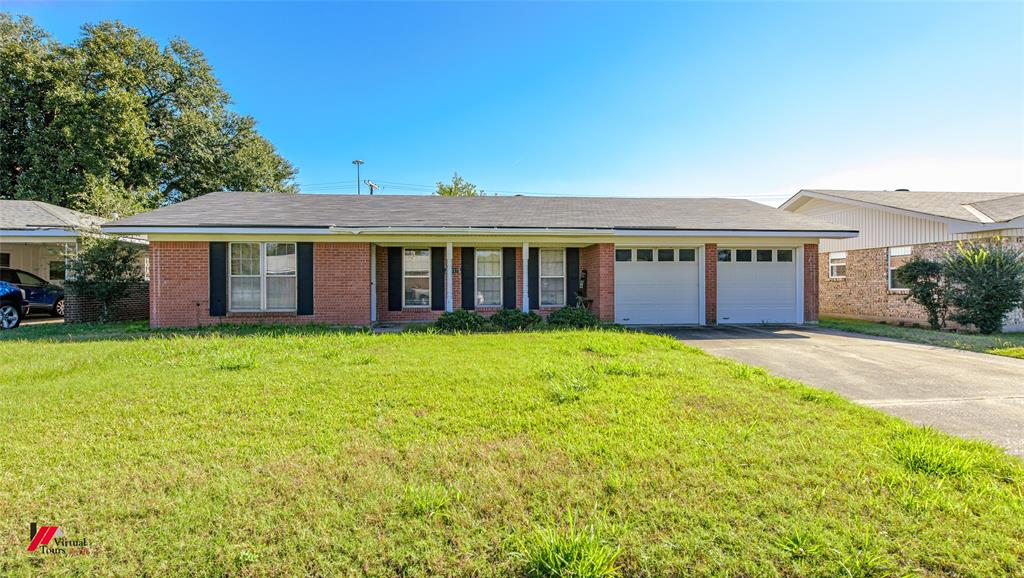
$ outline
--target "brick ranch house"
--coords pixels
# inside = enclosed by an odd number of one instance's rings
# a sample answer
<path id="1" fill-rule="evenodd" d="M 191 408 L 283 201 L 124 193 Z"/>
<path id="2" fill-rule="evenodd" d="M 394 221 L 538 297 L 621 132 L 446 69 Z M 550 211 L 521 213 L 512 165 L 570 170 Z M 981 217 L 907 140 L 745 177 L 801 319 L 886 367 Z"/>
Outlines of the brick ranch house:
<path id="1" fill-rule="evenodd" d="M 958 242 L 999 236 L 1013 243 L 1024 244 L 1024 193 L 970 193 L 948 192 L 801 190 L 780 207 L 789 212 L 856 229 L 862 233 L 854 238 L 822 240 L 819 258 L 820 311 L 824 315 L 856 318 L 877 321 L 926 325 L 927 319 L 923 308 L 905 299 L 906 288 L 900 286 L 891 272 L 916 255 L 934 259 L 957 247 Z M 1019 309 L 1010 313 L 1005 321 L 1004 331 L 1024 331 L 1024 313 Z"/>
<path id="2" fill-rule="evenodd" d="M 152 327 L 193 326 L 230 322 L 312 322 L 347 325 L 434 320 L 445 311 L 468 309 L 488 315 L 504 307 L 547 314 L 566 305 L 586 305 L 602 320 L 631 324 L 814 323 L 818 316 L 818 240 L 855 237 L 855 229 L 743 200 L 699 198 L 671 199 L 512 197 L 369 196 L 218 192 L 106 224 L 104 232 L 148 237 L 150 244 L 150 320 Z"/>

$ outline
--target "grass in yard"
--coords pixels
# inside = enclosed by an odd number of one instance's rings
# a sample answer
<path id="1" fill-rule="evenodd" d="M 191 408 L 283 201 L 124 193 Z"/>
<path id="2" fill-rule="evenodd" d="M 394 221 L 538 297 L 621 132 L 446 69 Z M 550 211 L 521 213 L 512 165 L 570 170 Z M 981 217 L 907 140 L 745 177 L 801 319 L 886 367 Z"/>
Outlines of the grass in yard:
<path id="1" fill-rule="evenodd" d="M 709 356 L 670 338 L 625 332 L 587 331 L 471 335 L 373 334 L 316 328 L 216 328 L 184 332 L 152 332 L 131 324 L 89 329 L 28 327 L 4 333 L 0 376 L 0 575 L 78 575 L 665 576 L 1024 576 L 1024 464 L 991 446 L 922 429 L 756 368 Z M 31 558 L 26 551 L 29 522 L 62 525 L 70 539 L 87 539 L 92 556 Z"/>
<path id="2" fill-rule="evenodd" d="M 843 318 L 822 318 L 819 322 L 820 327 L 893 338 L 932 345 L 961 349 L 1024 359 L 1024 333 L 1009 333 L 990 335 L 945 332 L 922 328 L 897 326 L 874 322 Z"/>

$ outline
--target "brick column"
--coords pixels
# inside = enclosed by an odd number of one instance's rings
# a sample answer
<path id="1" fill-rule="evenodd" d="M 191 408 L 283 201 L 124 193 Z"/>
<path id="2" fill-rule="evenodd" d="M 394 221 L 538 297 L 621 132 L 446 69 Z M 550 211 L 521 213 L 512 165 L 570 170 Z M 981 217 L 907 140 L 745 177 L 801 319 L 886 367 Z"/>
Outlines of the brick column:
<path id="1" fill-rule="evenodd" d="M 705 325 L 717 325 L 717 244 L 713 243 L 705 244 L 704 262 L 705 270 Z"/>
<path id="2" fill-rule="evenodd" d="M 818 244 L 804 244 L 803 249 L 803 264 L 804 268 L 803 281 L 804 305 L 804 323 L 817 323 L 819 312 L 819 288 L 818 269 L 819 265 L 818 250 Z"/>
<path id="3" fill-rule="evenodd" d="M 590 310 L 602 321 L 615 321 L 614 300 L 614 244 L 605 243 L 592 245 L 583 248 L 580 253 L 580 268 L 587 271 L 587 292 L 586 297 L 594 300 Z"/>

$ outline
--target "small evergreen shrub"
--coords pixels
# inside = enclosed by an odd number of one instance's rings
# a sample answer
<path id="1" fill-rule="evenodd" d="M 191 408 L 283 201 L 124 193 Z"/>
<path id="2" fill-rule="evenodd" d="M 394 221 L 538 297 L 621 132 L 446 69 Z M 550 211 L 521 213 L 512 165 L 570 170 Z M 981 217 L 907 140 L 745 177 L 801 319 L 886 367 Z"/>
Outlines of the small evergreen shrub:
<path id="1" fill-rule="evenodd" d="M 552 325 L 561 327 L 576 328 L 586 328 L 598 326 L 600 323 L 596 316 L 587 309 L 583 307 L 568 306 L 551 313 L 548 317 L 548 322 Z"/>
<path id="2" fill-rule="evenodd" d="M 491 316 L 490 320 L 492 324 L 501 329 L 507 331 L 512 331 L 523 330 L 540 324 L 543 320 L 538 314 L 533 312 L 525 313 L 520 310 L 514 309 L 503 309 Z"/>
<path id="3" fill-rule="evenodd" d="M 986 243 L 960 243 L 956 251 L 947 254 L 942 263 L 943 271 L 947 281 L 946 293 L 948 301 L 955 308 L 950 318 L 961 323 L 974 325 L 983 335 L 1001 331 L 1005 315 L 1024 302 L 1024 250 L 997 239 Z"/>
<path id="4" fill-rule="evenodd" d="M 476 312 L 465 310 L 456 310 L 451 312 L 447 312 L 441 315 L 433 326 L 439 331 L 452 333 L 457 332 L 475 332 L 480 331 L 486 326 L 486 319 Z"/>
<path id="5" fill-rule="evenodd" d="M 905 298 L 921 305 L 926 311 L 929 325 L 936 330 L 941 329 L 945 324 L 948 309 L 945 288 L 942 284 L 942 264 L 919 257 L 915 257 L 895 271 L 895 275 L 898 281 L 910 289 Z"/>

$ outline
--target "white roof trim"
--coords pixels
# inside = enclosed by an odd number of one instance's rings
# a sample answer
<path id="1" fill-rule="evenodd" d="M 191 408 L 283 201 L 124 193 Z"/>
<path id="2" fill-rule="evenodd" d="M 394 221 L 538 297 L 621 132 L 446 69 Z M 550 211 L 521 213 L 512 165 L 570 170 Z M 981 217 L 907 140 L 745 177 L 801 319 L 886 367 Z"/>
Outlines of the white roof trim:
<path id="1" fill-rule="evenodd" d="M 48 229 L 0 229 L 0 237 L 79 237 L 80 233 L 74 229 L 53 228 Z"/>

